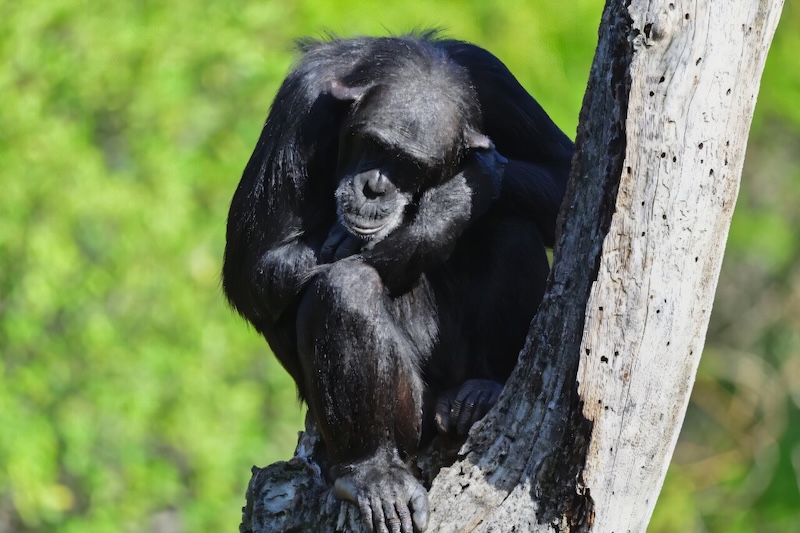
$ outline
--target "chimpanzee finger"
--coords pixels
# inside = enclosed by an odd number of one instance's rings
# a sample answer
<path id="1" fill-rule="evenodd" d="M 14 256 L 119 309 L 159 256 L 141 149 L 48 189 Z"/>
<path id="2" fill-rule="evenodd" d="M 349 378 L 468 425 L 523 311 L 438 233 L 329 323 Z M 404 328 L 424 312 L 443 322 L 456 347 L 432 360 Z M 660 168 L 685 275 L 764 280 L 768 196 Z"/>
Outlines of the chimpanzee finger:
<path id="1" fill-rule="evenodd" d="M 497 383 L 497 386 L 492 388 L 489 397 L 487 401 L 489 408 L 493 407 L 498 401 L 499 397 L 503 390 L 503 386 Z"/>
<path id="2" fill-rule="evenodd" d="M 463 410 L 464 403 L 463 399 L 455 398 L 451 403 L 450 415 L 449 426 L 451 428 L 455 427 L 460 417 Z"/>
<path id="3" fill-rule="evenodd" d="M 448 433 L 451 428 L 451 419 L 450 415 L 451 409 L 451 401 L 449 395 L 444 395 L 439 398 L 435 407 L 435 420 L 438 430 L 442 433 Z"/>
<path id="4" fill-rule="evenodd" d="M 336 222 L 329 232 L 320 250 L 320 259 L 324 262 L 333 262 L 335 254 L 342 242 L 350 235 L 347 231 L 341 224 Z"/>
<path id="5" fill-rule="evenodd" d="M 482 390 L 478 380 L 469 380 L 463 384 L 457 392 L 453 404 L 457 407 L 451 411 L 452 423 L 458 434 L 464 434 L 459 427 L 463 424 L 462 419 L 465 415 L 469 417 L 474 409 L 474 398 L 476 394 Z"/>
<path id="6" fill-rule="evenodd" d="M 476 408 L 476 413 L 479 419 L 485 416 L 488 412 L 493 406 L 496 401 L 492 401 L 493 392 L 491 391 L 485 390 L 481 392 L 478 410 Z"/>
<path id="7" fill-rule="evenodd" d="M 328 263 L 333 262 L 335 252 L 337 248 L 338 243 L 330 239 L 330 236 L 322 246 L 320 250 L 320 261 L 324 263 Z"/>
<path id="8" fill-rule="evenodd" d="M 413 533 L 413 524 L 410 511 L 408 506 L 405 502 L 397 501 L 395 504 L 395 508 L 400 521 L 401 533 Z"/>
<path id="9" fill-rule="evenodd" d="M 401 533 L 401 521 L 397 513 L 394 502 L 387 500 L 383 500 L 382 504 L 385 521 L 391 533 Z"/>
<path id="10" fill-rule="evenodd" d="M 366 527 L 367 531 L 374 531 L 374 526 L 372 512 L 368 498 L 360 497 L 358 500 L 358 505 L 360 510 L 362 521 Z"/>
<path id="11" fill-rule="evenodd" d="M 504 170 L 508 160 L 496 151 L 493 145 L 485 149 L 476 150 L 472 152 L 470 162 L 465 169 L 465 173 L 468 173 L 473 179 L 472 181 L 479 187 L 479 195 L 491 200 L 495 199 L 499 196 L 502 186 L 502 181 Z"/>
<path id="12" fill-rule="evenodd" d="M 473 394 L 477 392 L 483 393 L 487 393 L 488 397 L 486 401 L 489 408 L 495 404 L 503 388 L 501 384 L 491 380 L 476 380 L 468 380 L 458 392 L 458 396 L 465 397 L 470 394 Z"/>
<path id="13" fill-rule="evenodd" d="M 361 248 L 361 240 L 355 236 L 347 234 L 339 244 L 334 254 L 334 260 L 339 260 L 350 256 L 358 252 Z"/>
<path id="14" fill-rule="evenodd" d="M 389 533 L 386 523 L 381 499 L 377 496 L 372 496 L 371 498 L 370 505 L 372 509 L 372 517 L 374 529 L 373 530 L 379 533 Z"/>
<path id="15" fill-rule="evenodd" d="M 456 424 L 456 430 L 458 435 L 466 435 L 467 433 L 474 423 L 479 417 L 476 416 L 476 405 L 480 398 L 480 391 L 474 391 L 473 393 L 468 395 L 464 401 L 464 406 Z"/>

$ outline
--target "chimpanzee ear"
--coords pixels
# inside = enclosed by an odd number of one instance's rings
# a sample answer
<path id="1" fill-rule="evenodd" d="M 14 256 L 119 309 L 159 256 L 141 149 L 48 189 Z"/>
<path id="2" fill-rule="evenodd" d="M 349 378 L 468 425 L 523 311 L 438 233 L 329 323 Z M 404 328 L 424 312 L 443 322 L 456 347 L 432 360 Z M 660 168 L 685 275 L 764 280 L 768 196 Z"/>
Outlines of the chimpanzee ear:
<path id="1" fill-rule="evenodd" d="M 328 92 L 335 98 L 342 101 L 357 101 L 361 99 L 368 90 L 370 86 L 363 86 L 349 87 L 339 80 L 332 80 L 329 85 Z"/>
<path id="2" fill-rule="evenodd" d="M 490 150 L 494 149 L 494 145 L 488 136 L 471 129 L 467 129 L 464 133 L 464 140 L 465 144 L 468 149 L 483 149 Z"/>

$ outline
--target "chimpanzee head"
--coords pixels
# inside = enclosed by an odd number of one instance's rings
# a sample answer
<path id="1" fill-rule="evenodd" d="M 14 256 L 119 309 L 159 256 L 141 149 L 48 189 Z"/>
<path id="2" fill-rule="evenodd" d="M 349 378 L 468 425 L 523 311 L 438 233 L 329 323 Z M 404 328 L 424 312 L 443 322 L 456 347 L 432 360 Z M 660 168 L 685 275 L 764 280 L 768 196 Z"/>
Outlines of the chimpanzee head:
<path id="1" fill-rule="evenodd" d="M 402 224 L 407 211 L 424 191 L 451 178 L 458 173 L 465 155 L 472 149 L 492 148 L 490 140 L 480 132 L 481 116 L 477 98 L 465 71 L 441 52 L 421 42 L 408 42 L 401 55 L 393 42 L 390 53 L 383 53 L 381 40 L 377 40 L 375 53 L 370 59 L 354 67 L 350 74 L 330 84 L 330 95 L 351 105 L 340 130 L 336 196 L 339 219 L 350 232 L 365 239 L 380 240 Z"/>

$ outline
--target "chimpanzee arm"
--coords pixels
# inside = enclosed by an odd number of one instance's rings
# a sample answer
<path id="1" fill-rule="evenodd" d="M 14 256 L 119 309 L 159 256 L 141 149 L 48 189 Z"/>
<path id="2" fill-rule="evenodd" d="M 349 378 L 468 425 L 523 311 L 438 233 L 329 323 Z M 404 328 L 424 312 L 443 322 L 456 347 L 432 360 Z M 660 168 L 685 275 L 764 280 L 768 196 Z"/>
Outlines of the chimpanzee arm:
<path id="1" fill-rule="evenodd" d="M 338 138 L 342 117 L 349 105 L 329 96 L 331 82 L 347 72 L 365 51 L 363 46 L 349 45 L 340 47 L 310 42 L 302 43 L 305 55 L 279 88 L 256 147 L 247 165 L 232 201 L 228 221 L 227 240 L 223 270 L 223 288 L 231 304 L 258 328 L 266 321 L 273 322 L 293 303 L 318 267 L 317 253 L 335 219 L 334 188 Z"/>
<path id="2" fill-rule="evenodd" d="M 506 167 L 506 171 L 503 178 L 503 188 L 498 203 L 507 214 L 520 216 L 534 222 L 543 240 L 543 244 L 548 247 L 553 247 L 555 240 L 555 229 L 558 213 L 565 193 L 567 172 L 567 168 L 552 167 L 510 159 Z"/>
<path id="3" fill-rule="evenodd" d="M 441 184 L 424 191 L 419 200 L 416 211 L 410 220 L 380 241 L 366 245 L 361 254 L 367 262 L 376 268 L 388 289 L 394 293 L 405 291 L 418 279 L 422 272 L 446 260 L 452 252 L 458 239 L 466 228 L 489 208 L 500 193 L 505 158 L 493 150 L 475 150 L 468 157 L 468 161 L 462 172 Z"/>
<path id="4" fill-rule="evenodd" d="M 241 187 L 234 197 L 228 222 L 227 241 L 223 266 L 223 288 L 234 308 L 258 328 L 266 321 L 273 322 L 292 304 L 313 273 L 318 263 L 312 244 L 305 239 L 298 216 L 292 212 L 291 205 L 279 204 L 267 210 L 264 199 L 253 198 L 253 194 L 243 194 Z"/>
<path id="5" fill-rule="evenodd" d="M 565 167 L 568 172 L 573 150 L 573 143 L 557 126 L 533 97 L 529 94 L 501 61 L 489 52 L 473 44 L 454 40 L 444 40 L 437 42 L 452 59 L 467 69 L 478 96 L 484 119 L 484 133 L 490 137 L 500 153 L 509 158 L 539 163 L 551 167 L 556 166 Z"/>
<path id="6" fill-rule="evenodd" d="M 492 140 L 498 151 L 510 160 L 503 182 L 502 205 L 510 209 L 523 211 L 534 220 L 547 246 L 553 246 L 555 222 L 565 192 L 572 159 L 573 143 L 557 126 L 533 97 L 529 95 L 503 63 L 489 52 L 473 44 L 451 40 L 437 42 L 457 62 L 467 69 L 478 96 L 484 120 L 483 131 Z"/>

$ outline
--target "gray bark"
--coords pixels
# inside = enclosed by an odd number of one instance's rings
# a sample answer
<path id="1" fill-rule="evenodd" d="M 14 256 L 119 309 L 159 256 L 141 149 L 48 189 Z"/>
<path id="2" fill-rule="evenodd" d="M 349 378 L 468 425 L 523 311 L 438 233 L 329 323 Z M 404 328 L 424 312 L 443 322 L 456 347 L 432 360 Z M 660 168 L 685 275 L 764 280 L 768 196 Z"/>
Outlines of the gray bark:
<path id="1" fill-rule="evenodd" d="M 750 123 L 766 56 L 784 0 L 669 1 L 659 0 L 608 0 L 601 22 L 598 45 L 580 118 L 571 181 L 559 221 L 559 235 L 548 289 L 520 356 L 520 362 L 495 408 L 473 429 L 456 462 L 438 473 L 429 492 L 432 513 L 429 531 L 644 531 L 651 515 L 680 429 L 702 348 L 740 177 Z M 253 471 L 241 528 L 242 532 L 360 530 L 356 509 L 338 504 L 330 495 L 312 454 L 317 438 L 312 430 L 303 435 L 294 459 Z"/>

